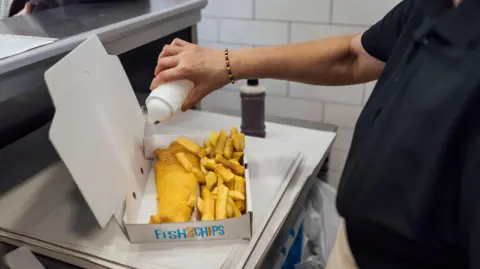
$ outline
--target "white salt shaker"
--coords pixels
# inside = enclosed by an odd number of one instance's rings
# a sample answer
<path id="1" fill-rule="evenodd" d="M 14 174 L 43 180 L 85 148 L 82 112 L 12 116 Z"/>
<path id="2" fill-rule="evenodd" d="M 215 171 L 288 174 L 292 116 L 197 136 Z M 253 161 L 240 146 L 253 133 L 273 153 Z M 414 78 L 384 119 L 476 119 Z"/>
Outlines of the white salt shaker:
<path id="1" fill-rule="evenodd" d="M 166 121 L 170 119 L 176 115 L 180 110 L 185 100 L 190 92 L 194 88 L 194 83 L 188 80 L 181 80 L 163 84 L 154 89 L 146 99 L 146 105 L 148 112 L 148 117 L 151 122 L 156 123 Z"/>

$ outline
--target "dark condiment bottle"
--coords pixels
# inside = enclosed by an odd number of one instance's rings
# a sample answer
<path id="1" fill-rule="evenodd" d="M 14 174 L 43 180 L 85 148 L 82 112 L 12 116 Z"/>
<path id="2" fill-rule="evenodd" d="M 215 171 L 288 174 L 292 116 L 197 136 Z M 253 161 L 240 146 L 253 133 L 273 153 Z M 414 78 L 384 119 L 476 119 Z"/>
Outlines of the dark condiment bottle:
<path id="1" fill-rule="evenodd" d="M 240 91 L 241 103 L 241 132 L 248 136 L 252 136 L 264 138 L 266 136 L 265 115 L 265 106 L 266 88 L 260 85 L 258 79 L 247 79 L 247 85 L 241 87 Z"/>

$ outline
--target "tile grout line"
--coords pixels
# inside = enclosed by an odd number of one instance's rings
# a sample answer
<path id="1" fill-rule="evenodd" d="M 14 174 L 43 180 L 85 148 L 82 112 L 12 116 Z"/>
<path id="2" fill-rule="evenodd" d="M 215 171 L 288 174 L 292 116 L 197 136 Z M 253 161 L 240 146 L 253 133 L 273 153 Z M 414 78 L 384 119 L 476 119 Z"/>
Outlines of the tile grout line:
<path id="1" fill-rule="evenodd" d="M 249 47 L 258 46 L 262 46 L 260 45 L 251 44 L 245 43 L 230 42 L 214 41 L 206 39 L 200 38 L 199 38 L 199 41 L 202 42 L 214 43 L 224 45 L 241 46 Z"/>
<path id="2" fill-rule="evenodd" d="M 252 10 L 253 20 L 256 20 L 256 7 L 255 9 L 256 5 L 255 4 L 256 0 L 252 0 Z"/>
<path id="3" fill-rule="evenodd" d="M 292 25 L 291 21 L 288 21 L 287 38 L 287 43 L 290 44 L 291 44 L 292 36 Z M 290 91 L 291 89 L 290 84 L 292 83 L 287 82 L 286 91 L 286 95 L 289 100 L 290 98 Z"/>
<path id="4" fill-rule="evenodd" d="M 359 24 L 339 23 L 335 23 L 327 21 L 328 22 L 322 21 L 317 22 L 311 21 L 291 21 L 289 22 L 308 25 L 311 25 L 335 26 L 352 27 L 367 28 L 371 26 L 370 24 Z M 210 15 L 206 15 L 202 17 L 227 20 L 248 21 L 252 21 L 252 18 L 230 17 L 214 16 Z M 288 21 L 276 19 L 271 19 L 255 18 L 255 21 L 262 22 L 284 23 Z M 333 17 L 333 9 L 332 11 L 332 19 Z"/>
<path id="5" fill-rule="evenodd" d="M 333 24 L 333 20 L 334 4 L 334 0 L 330 0 L 330 4 L 329 17 L 329 25 L 332 25 Z"/>
<path id="6" fill-rule="evenodd" d="M 366 102 L 366 98 L 367 92 L 366 94 L 367 90 L 367 83 L 364 83 L 363 86 L 363 90 L 362 105 L 364 106 Z"/>
<path id="7" fill-rule="evenodd" d="M 304 101 L 311 103 L 315 103 L 324 104 L 324 108 L 325 108 L 327 103 L 330 104 L 340 106 L 355 108 L 359 109 L 363 109 L 364 105 L 362 104 L 363 100 L 362 99 L 360 103 L 354 103 L 356 104 L 343 102 L 329 100 L 321 99 L 316 99 L 312 100 L 312 98 L 294 97 L 291 96 L 290 92 L 291 86 L 290 88 L 290 83 L 287 83 L 286 88 L 286 95 L 276 94 L 270 94 L 277 97 L 287 97 L 288 99 Z M 238 91 L 238 89 L 233 90 L 232 88 L 226 87 L 225 88 L 225 89 L 229 89 L 229 91 Z M 346 127 L 344 128 L 348 128 L 350 127 Z"/>
<path id="8" fill-rule="evenodd" d="M 222 23 L 222 19 L 217 19 L 216 31 L 217 31 L 218 42 L 221 42 L 222 37 L 221 36 L 221 28 L 220 24 Z"/>
<path id="9" fill-rule="evenodd" d="M 287 83 L 286 88 L 286 97 L 290 99 L 291 98 L 290 94 L 291 95 L 290 91 L 291 91 L 290 83 Z"/>
<path id="10" fill-rule="evenodd" d="M 322 122 L 326 123 L 326 106 L 327 104 L 324 100 L 322 103 L 323 106 L 322 111 L 323 109 L 322 114 L 323 114 L 322 117 Z M 337 124 L 337 128 L 339 128 L 338 126 Z"/>

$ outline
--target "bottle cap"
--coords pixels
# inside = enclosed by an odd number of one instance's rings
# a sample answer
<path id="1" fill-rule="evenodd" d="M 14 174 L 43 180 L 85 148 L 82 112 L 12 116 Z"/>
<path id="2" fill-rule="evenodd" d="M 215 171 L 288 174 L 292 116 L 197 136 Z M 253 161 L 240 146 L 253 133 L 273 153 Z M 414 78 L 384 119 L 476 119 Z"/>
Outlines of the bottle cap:
<path id="1" fill-rule="evenodd" d="M 252 86 L 258 86 L 259 84 L 259 83 L 258 79 L 248 79 L 247 81 L 247 85 Z"/>
<path id="2" fill-rule="evenodd" d="M 149 119 L 155 123 L 162 122 L 169 119 L 173 117 L 173 113 L 174 113 L 172 108 L 167 102 L 162 99 L 158 98 L 150 98 L 147 102 L 146 104 L 148 112 Z"/>

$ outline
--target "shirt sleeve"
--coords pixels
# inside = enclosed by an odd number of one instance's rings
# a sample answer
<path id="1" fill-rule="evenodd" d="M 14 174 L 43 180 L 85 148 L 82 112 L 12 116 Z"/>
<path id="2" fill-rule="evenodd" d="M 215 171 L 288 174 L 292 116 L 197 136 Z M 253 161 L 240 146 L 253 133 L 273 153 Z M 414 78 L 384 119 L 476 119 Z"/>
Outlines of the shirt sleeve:
<path id="1" fill-rule="evenodd" d="M 480 267 L 480 181 L 480 127 L 476 127 L 477 123 L 472 124 L 476 130 L 468 130 L 467 133 L 474 133 L 474 136 L 470 142 L 462 147 L 466 152 L 463 157 L 464 159 L 464 169 L 460 173 L 460 181 L 459 224 L 460 240 L 462 245 L 460 251 L 462 259 L 465 259 L 468 266 L 462 268 L 475 269 Z"/>
<path id="2" fill-rule="evenodd" d="M 361 42 L 366 52 L 375 58 L 383 62 L 387 62 L 392 51 L 403 30 L 404 26 L 408 20 L 414 8 L 413 0 L 404 0 L 392 9 L 386 16 L 368 29 L 362 36 Z"/>

